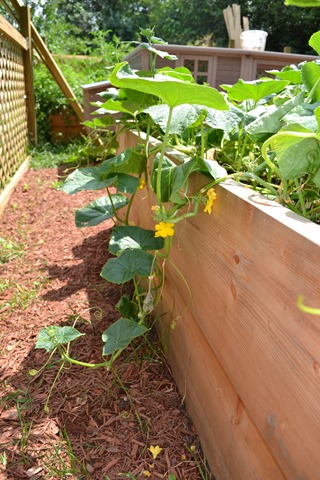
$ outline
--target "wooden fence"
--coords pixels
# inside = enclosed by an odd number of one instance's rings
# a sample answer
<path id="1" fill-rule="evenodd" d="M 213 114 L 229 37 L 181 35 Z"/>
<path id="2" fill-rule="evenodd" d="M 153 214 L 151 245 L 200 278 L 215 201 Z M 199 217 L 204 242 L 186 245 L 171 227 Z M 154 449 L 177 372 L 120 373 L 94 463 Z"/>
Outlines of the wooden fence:
<path id="1" fill-rule="evenodd" d="M 2 191 L 19 168 L 27 159 L 28 155 L 27 150 L 29 134 L 28 100 L 26 78 L 26 68 L 29 46 L 25 37 L 7 21 L 2 17 L 0 17 L 0 192 Z"/>
<path id="2" fill-rule="evenodd" d="M 83 109 L 67 82 L 46 45 L 31 21 L 29 7 L 24 6 L 21 0 L 0 0 L 0 4 L 5 10 L 12 23 L 0 14 L 0 214 L 1 214 L 13 188 L 28 166 L 28 156 L 27 149 L 29 141 L 37 142 L 37 133 L 33 84 L 32 51 L 32 46 L 34 46 L 39 56 L 68 100 L 78 119 L 83 122 Z"/>

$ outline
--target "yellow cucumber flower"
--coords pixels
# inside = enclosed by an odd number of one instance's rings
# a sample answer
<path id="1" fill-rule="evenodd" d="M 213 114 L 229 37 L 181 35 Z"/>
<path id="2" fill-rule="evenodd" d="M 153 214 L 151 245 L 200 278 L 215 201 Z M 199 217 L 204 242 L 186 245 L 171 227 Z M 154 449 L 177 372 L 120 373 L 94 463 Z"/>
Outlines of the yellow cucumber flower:
<path id="1" fill-rule="evenodd" d="M 156 231 L 154 236 L 156 237 L 160 237 L 164 238 L 170 236 L 174 236 L 174 225 L 173 223 L 165 222 L 160 222 L 154 226 Z"/>
<path id="2" fill-rule="evenodd" d="M 206 205 L 204 209 L 204 212 L 209 214 L 210 215 L 212 211 L 213 202 L 216 200 L 217 196 L 214 188 L 210 188 L 206 193 L 207 197 L 207 200 Z"/>
<path id="3" fill-rule="evenodd" d="M 151 445 L 148 449 L 151 453 L 153 457 L 153 459 L 157 459 L 156 458 L 160 453 L 162 450 L 163 449 L 159 446 L 158 445 L 156 446 Z"/>
<path id="4" fill-rule="evenodd" d="M 144 179 L 140 178 L 140 183 L 138 189 L 142 190 L 146 185 L 146 181 Z"/>

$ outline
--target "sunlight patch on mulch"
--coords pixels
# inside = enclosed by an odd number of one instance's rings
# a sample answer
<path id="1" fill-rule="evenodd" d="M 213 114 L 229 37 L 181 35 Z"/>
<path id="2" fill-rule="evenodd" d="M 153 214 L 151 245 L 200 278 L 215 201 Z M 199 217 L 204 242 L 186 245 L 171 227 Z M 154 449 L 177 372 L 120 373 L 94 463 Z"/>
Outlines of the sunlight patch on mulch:
<path id="1" fill-rule="evenodd" d="M 74 224 L 74 211 L 97 197 L 96 192 L 83 192 L 71 197 L 56 190 L 57 170 L 28 171 L 16 189 L 0 221 L 0 237 L 20 245 L 20 255 L 0 267 L 0 384 L 2 400 L 0 404 L 0 453 L 0 479 L 46 478 L 50 479 L 67 478 L 99 480 L 125 478 L 120 472 L 130 473 L 137 478 L 166 479 L 171 472 L 180 480 L 196 480 L 201 478 L 197 462 L 202 462 L 201 450 L 197 436 L 154 335 L 150 337 L 150 345 L 136 344 L 117 361 L 115 372 L 104 370 L 91 370 L 75 366 L 64 370 L 54 387 L 49 403 L 49 414 L 43 412 L 50 388 L 59 369 L 55 356 L 41 375 L 31 376 L 27 372 L 40 369 L 47 359 L 47 354 L 42 350 L 34 350 L 37 334 L 42 327 L 55 324 L 72 326 L 75 320 L 77 328 L 85 334 L 72 345 L 72 357 L 88 362 L 101 362 L 102 341 L 101 334 L 119 316 L 113 307 L 129 286 L 119 287 L 108 283 L 100 277 L 100 272 L 108 257 L 108 243 L 111 221 L 89 229 L 77 229 Z M 149 445 L 158 445 L 163 449 L 155 460 L 148 450 Z"/>

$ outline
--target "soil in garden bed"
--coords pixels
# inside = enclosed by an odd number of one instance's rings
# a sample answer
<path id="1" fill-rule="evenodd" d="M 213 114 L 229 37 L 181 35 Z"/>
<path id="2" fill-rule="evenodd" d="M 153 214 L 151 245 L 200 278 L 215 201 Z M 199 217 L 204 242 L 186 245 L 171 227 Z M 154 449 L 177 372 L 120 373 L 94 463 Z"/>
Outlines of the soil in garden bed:
<path id="1" fill-rule="evenodd" d="M 56 190 L 57 170 L 30 170 L 17 187 L 0 221 L 0 237 L 6 241 L 0 247 L 0 390 L 0 479 L 103 479 L 134 478 L 168 479 L 170 472 L 179 480 L 214 479 L 206 469 L 197 436 L 154 335 L 149 337 L 150 345 L 138 342 L 116 362 L 115 373 L 104 369 L 92 370 L 74 366 L 63 371 L 53 389 L 49 404 L 49 414 L 45 413 L 44 407 L 59 366 L 54 356 L 41 375 L 29 376 L 30 370 L 39 370 L 49 357 L 45 351 L 34 349 L 38 332 L 42 327 L 50 325 L 73 325 L 77 319 L 76 327 L 85 334 L 71 346 L 72 357 L 88 362 L 101 362 L 102 341 L 101 334 L 119 316 L 114 307 L 127 287 L 111 285 L 100 277 L 100 272 L 108 257 L 108 240 L 112 223 L 105 223 L 93 228 L 77 229 L 74 224 L 74 211 L 99 196 L 94 192 L 85 192 L 70 196 Z M 148 448 L 152 445 L 163 448 L 154 460 Z M 118 473 L 131 473 L 131 477 Z"/>

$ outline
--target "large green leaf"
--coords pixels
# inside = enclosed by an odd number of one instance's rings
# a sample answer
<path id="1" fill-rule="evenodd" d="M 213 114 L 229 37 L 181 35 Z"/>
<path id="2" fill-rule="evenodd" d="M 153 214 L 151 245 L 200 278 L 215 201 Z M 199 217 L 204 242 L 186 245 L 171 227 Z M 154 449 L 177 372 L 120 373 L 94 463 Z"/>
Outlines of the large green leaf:
<path id="1" fill-rule="evenodd" d="M 288 80 L 291 84 L 295 84 L 296 85 L 301 84 L 302 80 L 302 76 L 301 69 L 300 69 L 295 65 L 291 65 L 289 66 L 285 66 L 281 71 L 277 70 L 268 70 L 267 73 L 270 73 L 282 80 Z"/>
<path id="2" fill-rule="evenodd" d="M 96 167 L 87 167 L 89 168 L 78 169 L 71 173 L 66 179 L 63 184 L 58 189 L 72 195 L 85 190 L 98 190 L 112 185 L 116 179 L 116 177 L 110 177 L 106 178 L 101 175 L 101 171 Z"/>
<path id="3" fill-rule="evenodd" d="M 116 181 L 115 179 L 114 185 L 117 189 L 119 191 L 124 193 L 131 194 L 135 193 L 140 185 L 140 179 L 137 177 L 123 173 L 118 173 L 116 176 Z"/>
<path id="4" fill-rule="evenodd" d="M 220 111 L 213 109 L 207 109 L 207 115 L 205 119 L 205 123 L 212 128 L 220 130 L 223 130 L 225 137 L 228 137 L 228 134 L 237 129 L 240 123 L 244 117 L 244 112 L 238 108 L 230 104 L 230 109 L 227 111 Z"/>
<path id="5" fill-rule="evenodd" d="M 141 77 L 131 70 L 127 62 L 122 62 L 115 67 L 109 78 L 111 83 L 115 86 L 122 88 L 127 88 L 157 96 L 160 99 L 171 108 L 175 107 L 182 104 L 196 104 L 203 105 L 214 108 L 224 110 L 228 109 L 226 102 L 222 94 L 215 89 L 207 86 L 189 83 L 168 75 L 157 74 L 153 77 Z"/>
<path id="6" fill-rule="evenodd" d="M 146 230 L 140 227 L 136 226 L 121 226 L 113 228 L 109 243 L 109 250 L 112 254 L 116 254 L 120 251 L 127 249 L 157 250 L 163 249 L 164 243 L 163 238 L 154 238 L 154 230 Z"/>
<path id="7" fill-rule="evenodd" d="M 175 55 L 169 54 L 168 52 L 157 49 L 149 44 L 147 43 L 141 43 L 139 46 L 142 48 L 146 49 L 150 52 L 162 58 L 164 58 L 170 60 L 177 60 L 177 56 Z"/>
<path id="8" fill-rule="evenodd" d="M 115 306 L 115 309 L 119 311 L 121 315 L 127 318 L 133 319 L 135 318 L 137 313 L 138 307 L 137 303 L 134 303 L 126 293 L 125 295 L 123 295 Z"/>
<path id="9" fill-rule="evenodd" d="M 112 158 L 105 161 L 101 164 L 101 168 L 105 171 L 107 171 L 108 175 L 115 173 L 120 173 L 135 174 L 139 175 L 144 169 L 145 164 L 146 160 L 145 156 L 139 151 L 134 148 L 128 148 L 122 152 L 118 155 Z"/>
<path id="10" fill-rule="evenodd" d="M 237 83 L 231 86 L 229 85 L 220 85 L 227 91 L 229 99 L 234 100 L 240 102 L 250 99 L 254 100 L 256 102 L 272 94 L 278 93 L 284 89 L 289 82 L 285 80 L 279 80 L 269 79 L 265 78 L 265 79 L 256 80 L 252 81 L 246 81 L 239 79 Z"/>
<path id="11" fill-rule="evenodd" d="M 115 213 L 115 210 L 118 210 L 128 204 L 128 199 L 124 196 L 120 194 L 111 195 L 111 199 L 107 196 L 101 197 L 90 203 L 84 207 L 76 211 L 75 220 L 76 226 L 80 228 L 83 227 L 95 226 L 110 218 L 114 217 Z"/>
<path id="12" fill-rule="evenodd" d="M 286 114 L 298 105 L 303 103 L 304 99 L 304 92 L 303 92 L 289 100 L 283 104 L 279 106 L 272 105 L 267 108 L 265 113 L 257 118 L 251 123 L 247 127 L 246 125 L 246 130 L 252 137 L 257 138 L 258 135 L 271 134 L 276 132 L 280 129 L 282 125 L 281 121 L 285 114 Z"/>
<path id="13" fill-rule="evenodd" d="M 39 332 L 36 343 L 35 348 L 39 349 L 42 348 L 49 352 L 50 352 L 56 348 L 60 345 L 68 343 L 83 335 L 84 335 L 74 328 L 69 326 L 63 326 L 65 327 L 57 326 L 50 326 L 48 327 L 42 328 Z"/>
<path id="14" fill-rule="evenodd" d="M 172 134 L 177 134 L 181 135 L 184 130 L 194 124 L 200 116 L 203 108 L 198 106 L 185 104 L 187 105 L 180 105 L 174 108 L 173 110 L 169 133 Z M 156 124 L 159 125 L 162 130 L 165 131 L 167 126 L 169 113 L 169 107 L 166 105 L 157 105 L 149 107 L 144 111 L 148 113 Z"/>
<path id="15" fill-rule="evenodd" d="M 149 276 L 152 269 L 154 258 L 151 254 L 139 249 L 126 249 L 121 253 L 119 257 L 110 259 L 108 261 L 104 266 L 101 272 L 101 276 L 110 282 L 121 284 L 125 283 L 133 279 L 135 275 L 144 276 Z"/>
<path id="16" fill-rule="evenodd" d="M 314 175 L 320 167 L 320 142 L 315 138 L 304 138 L 285 149 L 278 157 L 278 162 L 280 170 L 284 179 L 288 179 L 296 178 L 307 173 Z"/>
<path id="17" fill-rule="evenodd" d="M 102 355 L 111 355 L 117 351 L 121 350 L 125 348 L 136 338 L 144 334 L 148 330 L 146 327 L 126 318 L 120 318 L 107 329 L 103 332 L 102 336 L 102 340 L 104 343 Z"/>
<path id="18" fill-rule="evenodd" d="M 187 188 L 187 184 L 189 176 L 192 172 L 198 169 L 198 162 L 196 159 L 192 159 L 180 165 L 177 165 L 173 172 L 173 176 L 171 184 L 170 200 L 176 203 L 180 203 L 180 196 L 176 196 L 178 191 L 182 190 L 182 197 L 185 197 L 184 193 L 186 193 Z"/>
<path id="19" fill-rule="evenodd" d="M 121 92 L 123 92 L 123 98 L 109 98 L 106 102 L 99 105 L 100 109 L 103 109 L 107 112 L 112 112 L 116 111 L 132 115 L 136 115 L 140 113 L 147 107 L 155 103 L 155 96 L 134 90 L 126 89 L 121 89 Z"/>
<path id="20" fill-rule="evenodd" d="M 89 127 L 90 128 L 104 128 L 102 129 L 109 127 L 114 124 L 114 120 L 112 116 L 110 115 L 108 116 L 107 116 L 99 118 L 93 118 L 93 121 L 89 120 L 82 122 L 82 124 Z"/>
<path id="21" fill-rule="evenodd" d="M 146 159 L 145 156 L 138 151 L 132 148 L 128 148 L 116 156 L 106 160 L 101 165 L 94 167 L 90 167 L 78 169 L 70 174 L 59 189 L 69 194 L 73 194 L 85 190 L 98 190 L 112 185 L 117 181 L 117 177 L 112 175 L 116 173 L 139 174 L 143 171 Z"/>
<path id="22" fill-rule="evenodd" d="M 173 69 L 170 67 L 166 66 L 159 69 L 157 70 L 158 74 L 161 74 L 171 76 L 171 77 L 179 79 L 185 82 L 194 83 L 192 84 L 196 83 L 194 78 L 190 70 L 185 67 L 181 66 L 177 67 Z"/>
<path id="23" fill-rule="evenodd" d="M 199 159 L 199 162 L 214 179 L 219 179 L 227 177 L 227 173 L 226 169 L 219 164 L 216 160 L 206 159 L 201 159 L 203 158 Z"/>
<path id="24" fill-rule="evenodd" d="M 302 67 L 302 80 L 308 92 L 312 90 L 316 84 L 320 79 L 320 65 L 315 62 L 306 62 Z M 320 84 L 318 84 L 312 96 L 312 102 L 316 102 L 320 100 Z"/>
<path id="25" fill-rule="evenodd" d="M 320 31 L 318 31 L 311 36 L 309 40 L 309 45 L 316 51 L 319 56 L 320 54 Z M 320 0 L 318 0 L 317 3 L 318 5 L 316 6 L 320 6 Z"/>
<path id="26" fill-rule="evenodd" d="M 267 145 L 276 153 L 278 165 L 283 179 L 288 180 L 297 178 L 308 173 L 314 176 L 320 168 L 320 142 L 314 133 L 296 132 L 280 132 L 266 141 Z"/>
<path id="27" fill-rule="evenodd" d="M 294 130 L 296 129 L 295 125 L 300 125 L 301 129 L 303 127 L 305 131 L 307 130 L 312 133 L 312 132 L 316 133 L 318 129 L 318 124 L 316 116 L 309 111 L 305 109 L 304 104 L 297 107 L 283 117 L 284 129 L 287 130 L 289 129 Z"/>

